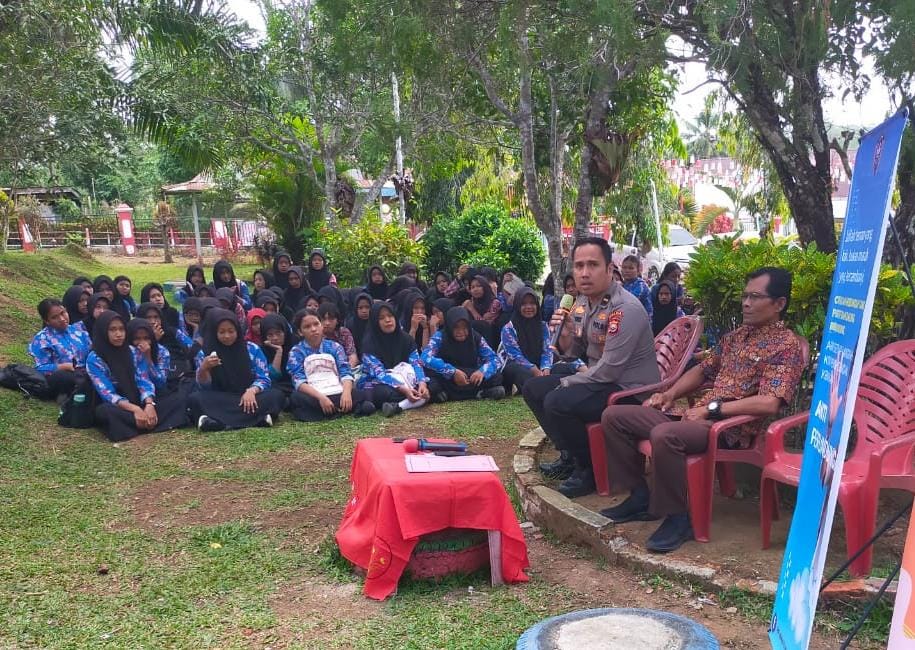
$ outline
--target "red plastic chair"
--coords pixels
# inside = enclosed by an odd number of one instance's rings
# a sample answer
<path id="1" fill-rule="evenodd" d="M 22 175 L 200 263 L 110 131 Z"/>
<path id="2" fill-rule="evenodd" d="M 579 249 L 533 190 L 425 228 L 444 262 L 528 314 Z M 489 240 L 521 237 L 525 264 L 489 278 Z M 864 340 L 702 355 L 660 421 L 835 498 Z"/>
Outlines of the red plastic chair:
<path id="1" fill-rule="evenodd" d="M 674 320 L 655 337 L 654 345 L 661 378 L 659 383 L 613 393 L 608 398 L 608 406 L 618 403 L 623 399 L 648 392 L 652 393 L 666 390 L 681 376 L 698 342 L 703 330 L 701 318 L 694 316 L 683 316 Z M 594 476 L 598 494 L 610 495 L 605 443 L 602 425 L 598 422 L 587 426 Z"/>
<path id="2" fill-rule="evenodd" d="M 839 488 L 838 500 L 845 517 L 847 553 L 849 557 L 862 547 L 875 530 L 879 490 L 883 488 L 903 489 L 915 494 L 915 471 L 913 467 L 913 452 L 915 448 L 915 341 L 907 340 L 891 344 L 881 349 L 864 363 L 853 416 L 857 431 L 857 440 L 854 450 L 844 465 Z M 766 460 L 761 480 L 760 518 L 763 549 L 769 547 L 772 515 L 777 511 L 776 482 L 797 486 L 799 482 L 802 454 L 785 451 L 784 436 L 787 431 L 806 424 L 809 413 L 803 413 L 774 422 L 767 431 Z M 850 566 L 850 573 L 856 577 L 868 575 L 872 561 L 872 548 L 868 548 Z"/>

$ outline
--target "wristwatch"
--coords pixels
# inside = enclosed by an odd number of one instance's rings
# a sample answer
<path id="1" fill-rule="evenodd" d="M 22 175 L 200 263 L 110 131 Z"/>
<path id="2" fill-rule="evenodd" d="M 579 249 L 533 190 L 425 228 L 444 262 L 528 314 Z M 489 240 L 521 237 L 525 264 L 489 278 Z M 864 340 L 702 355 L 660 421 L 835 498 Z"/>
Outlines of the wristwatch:
<path id="1" fill-rule="evenodd" d="M 714 400 L 708 403 L 707 408 L 708 416 L 710 420 L 720 420 L 724 417 L 721 411 L 722 402 L 718 400 Z"/>

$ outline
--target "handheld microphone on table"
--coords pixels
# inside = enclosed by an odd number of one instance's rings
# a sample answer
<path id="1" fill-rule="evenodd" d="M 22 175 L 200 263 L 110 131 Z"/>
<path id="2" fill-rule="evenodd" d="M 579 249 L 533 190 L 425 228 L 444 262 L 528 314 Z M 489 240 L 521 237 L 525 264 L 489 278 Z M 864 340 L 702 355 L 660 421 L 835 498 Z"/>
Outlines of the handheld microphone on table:
<path id="1" fill-rule="evenodd" d="M 462 453 L 466 452 L 468 447 L 466 443 L 460 442 L 440 442 L 421 439 L 410 438 L 403 441 L 405 453 L 415 453 L 419 451 L 448 452 L 457 452 Z"/>
<path id="2" fill-rule="evenodd" d="M 558 354 L 559 352 L 557 345 L 565 323 L 564 319 L 562 324 L 560 324 L 553 333 L 550 342 L 550 349 Z M 566 293 L 562 297 L 559 308 L 567 312 L 571 310 L 574 305 L 575 299 L 571 294 Z"/>

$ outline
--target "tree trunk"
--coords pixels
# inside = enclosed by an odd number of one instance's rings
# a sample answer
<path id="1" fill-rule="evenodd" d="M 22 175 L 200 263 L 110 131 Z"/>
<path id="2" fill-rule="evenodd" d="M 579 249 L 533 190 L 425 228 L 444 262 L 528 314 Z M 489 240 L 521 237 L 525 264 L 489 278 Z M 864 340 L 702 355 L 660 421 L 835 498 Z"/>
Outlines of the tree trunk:
<path id="1" fill-rule="evenodd" d="M 389 160 L 384 169 L 380 171 L 368 191 L 357 195 L 351 219 L 351 224 L 356 224 L 361 221 L 368 206 L 373 205 L 380 193 L 382 187 L 391 175 L 393 166 L 393 161 Z"/>
<path id="2" fill-rule="evenodd" d="M 325 154 L 325 150 L 322 148 L 322 158 L 324 166 L 325 217 L 328 223 L 335 223 L 337 220 L 336 190 L 337 176 L 334 156 Z"/>
<path id="3" fill-rule="evenodd" d="M 589 228 L 593 209 L 593 190 L 590 172 L 591 158 L 591 147 L 588 141 L 588 134 L 593 133 L 606 121 L 609 108 L 609 99 L 611 88 L 611 77 L 610 66 L 603 66 L 594 80 L 594 84 L 585 118 L 585 127 L 582 138 L 581 157 L 581 164 L 579 174 L 578 193 L 575 208 L 575 217 L 573 237 L 575 242 L 581 238 L 589 236 L 590 232 Z"/>
<path id="4" fill-rule="evenodd" d="M 901 199 L 894 216 L 894 222 L 905 257 L 900 253 L 900 247 L 893 239 L 892 233 L 888 233 L 884 249 L 884 261 L 896 268 L 905 268 L 910 274 L 915 263 L 915 115 L 911 114 L 909 128 L 904 134 L 897 171 L 897 188 Z M 904 311 L 900 335 L 902 339 L 915 338 L 915 307 L 909 307 Z"/>
<path id="5" fill-rule="evenodd" d="M 173 260 L 171 252 L 170 245 L 168 229 L 168 225 L 164 224 L 161 229 L 162 231 L 163 242 L 164 252 L 164 263 L 170 264 L 173 263 Z"/>

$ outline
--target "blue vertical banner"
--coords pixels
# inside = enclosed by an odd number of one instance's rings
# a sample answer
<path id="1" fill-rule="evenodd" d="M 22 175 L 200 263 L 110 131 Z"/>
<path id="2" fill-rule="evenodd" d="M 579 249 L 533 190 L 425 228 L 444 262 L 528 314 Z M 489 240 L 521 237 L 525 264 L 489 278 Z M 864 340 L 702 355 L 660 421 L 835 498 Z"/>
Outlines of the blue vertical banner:
<path id="1" fill-rule="evenodd" d="M 908 114 L 902 111 L 862 137 L 856 157 L 845 222 L 840 238 L 838 254 L 819 357 L 808 426 L 806 433 L 797 499 L 783 559 L 769 632 L 772 647 L 778 649 L 805 649 L 809 644 L 835 509 L 876 289 L 901 140 Z"/>

